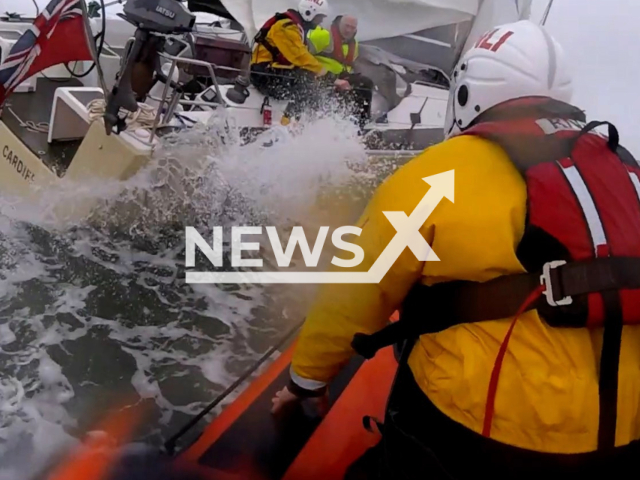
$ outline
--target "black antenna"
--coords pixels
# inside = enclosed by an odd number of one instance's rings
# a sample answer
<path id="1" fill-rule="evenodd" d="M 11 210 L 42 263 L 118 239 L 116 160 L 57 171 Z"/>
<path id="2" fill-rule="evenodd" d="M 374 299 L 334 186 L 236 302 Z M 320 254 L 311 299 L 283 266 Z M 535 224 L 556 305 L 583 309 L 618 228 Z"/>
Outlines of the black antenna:
<path id="1" fill-rule="evenodd" d="M 541 23 L 541 25 L 545 25 L 546 22 L 551 8 L 554 0 L 549 0 L 549 2 L 545 10 Z"/>

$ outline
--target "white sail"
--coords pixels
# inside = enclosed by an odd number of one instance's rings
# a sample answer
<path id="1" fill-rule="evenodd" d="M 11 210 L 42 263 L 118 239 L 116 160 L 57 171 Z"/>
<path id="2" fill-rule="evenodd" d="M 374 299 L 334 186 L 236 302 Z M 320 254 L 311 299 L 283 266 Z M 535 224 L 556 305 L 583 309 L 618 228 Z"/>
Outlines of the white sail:
<path id="1" fill-rule="evenodd" d="M 453 24 L 471 20 L 478 11 L 479 0 L 329 0 L 331 9 L 331 18 L 341 14 L 353 14 L 359 18 L 358 37 L 360 41 L 376 40 L 410 34 L 434 27 Z M 249 38 L 253 37 L 264 22 L 276 12 L 281 12 L 297 6 L 298 0 L 221 0 L 224 6 L 244 28 Z"/>

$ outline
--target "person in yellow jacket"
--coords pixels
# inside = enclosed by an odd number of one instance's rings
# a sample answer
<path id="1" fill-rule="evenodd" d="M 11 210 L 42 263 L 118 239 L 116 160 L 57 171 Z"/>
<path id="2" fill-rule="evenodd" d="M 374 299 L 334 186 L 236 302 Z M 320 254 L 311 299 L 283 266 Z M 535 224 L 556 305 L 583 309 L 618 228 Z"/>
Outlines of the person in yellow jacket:
<path id="1" fill-rule="evenodd" d="M 341 86 L 345 93 L 344 97 L 350 104 L 362 129 L 370 120 L 371 106 L 374 84 L 372 80 L 362 74 L 354 73 L 354 64 L 359 54 L 359 44 L 356 38 L 358 23 L 357 17 L 350 15 L 336 16 L 329 30 L 319 26 L 309 32 L 308 37 L 310 51 L 328 71 L 332 75 L 344 82 Z"/>
<path id="2" fill-rule="evenodd" d="M 279 100 L 291 100 L 285 113 L 287 118 L 299 116 L 305 108 L 317 108 L 320 93 L 316 78 L 324 76 L 328 71 L 309 51 L 306 44 L 306 36 L 310 29 L 321 24 L 328 14 L 329 8 L 327 0 L 301 0 L 297 9 L 289 9 L 284 13 L 278 13 L 264 24 L 254 39 L 250 70 L 250 81 L 263 95 Z"/>
<path id="3" fill-rule="evenodd" d="M 513 129 L 520 118 L 543 130 L 539 142 L 529 145 L 526 153 L 535 160 L 544 154 L 545 133 L 566 132 L 585 123 L 584 112 L 568 103 L 572 95 L 572 82 L 562 48 L 544 28 L 526 20 L 488 31 L 461 59 L 453 74 L 445 126 L 445 141 L 429 148 L 395 172 L 377 190 L 357 225 L 363 230 L 354 242 L 364 250 L 364 261 L 353 270 L 368 271 L 403 226 L 415 221 L 414 210 L 426 197 L 430 215 L 405 235 L 414 235 L 378 284 L 323 284 L 300 333 L 290 369 L 291 382 L 273 398 L 273 414 L 277 414 L 289 403 L 326 395 L 327 387 L 354 354 L 354 339 L 359 334 L 372 334 L 385 327 L 394 310 L 409 311 L 406 301 L 417 284 L 428 291 L 455 281 L 484 282 L 527 272 L 520 255 L 531 203 L 525 179 L 503 146 L 487 137 L 463 133 L 471 128 L 489 128 L 495 123 Z M 599 383 L 599 371 L 612 365 L 600 364 L 602 329 L 551 327 L 537 309 L 525 308 L 515 325 L 513 311 L 495 319 L 436 328 L 436 324 L 448 318 L 434 293 L 411 307 L 424 327 L 434 326 L 434 333 L 421 334 L 405 349 L 389 402 L 380 445 L 357 461 L 348 474 L 356 478 L 371 478 L 361 473 L 388 467 L 387 478 L 474 479 L 486 476 L 496 479 L 567 479 L 589 474 L 620 478 L 622 469 L 631 468 L 639 453 L 640 421 L 640 325 L 625 325 L 621 330 L 617 395 Z M 578 184 L 579 174 L 566 163 L 550 161 L 547 165 L 564 179 L 563 188 Z M 549 206 L 548 215 L 565 212 L 588 194 L 586 187 Z M 450 306 L 455 310 L 474 309 L 476 302 L 501 300 L 493 306 L 510 303 L 511 296 L 495 293 Z M 534 256 L 557 246 L 556 240 L 542 236 L 527 247 Z M 591 208 L 578 226 L 565 229 L 566 236 L 598 224 Z M 426 261 L 429 253 L 422 240 L 432 248 L 439 261 Z M 635 223 L 628 241 L 640 244 Z M 546 305 L 562 319 L 567 309 Z M 538 203 L 555 194 L 552 190 L 536 198 Z M 514 148 L 521 147 L 522 134 L 513 141 Z M 608 185 L 611 200 L 618 186 Z M 383 457 L 388 463 L 382 467 L 376 462 Z M 586 247 L 585 254 L 593 254 L 593 247 Z M 627 175 L 621 165 L 615 171 Z M 631 205 L 633 200 L 613 205 Z"/>

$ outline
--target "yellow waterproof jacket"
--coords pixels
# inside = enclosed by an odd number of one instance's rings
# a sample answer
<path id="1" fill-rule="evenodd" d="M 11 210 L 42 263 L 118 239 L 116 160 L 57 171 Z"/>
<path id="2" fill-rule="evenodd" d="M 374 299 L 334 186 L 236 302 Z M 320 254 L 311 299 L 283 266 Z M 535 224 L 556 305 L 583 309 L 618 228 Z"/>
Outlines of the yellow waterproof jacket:
<path id="1" fill-rule="evenodd" d="M 516 248 L 523 235 L 526 210 L 526 185 L 502 148 L 488 140 L 475 136 L 459 136 L 430 148 L 398 170 L 380 186 L 357 225 L 363 229 L 361 235 L 349 241 L 361 246 L 366 254 L 361 265 L 348 271 L 367 271 L 397 232 L 383 212 L 400 211 L 409 216 L 430 188 L 423 178 L 451 170 L 455 171 L 455 204 L 444 198 L 419 231 L 441 261 L 420 262 L 407 247 L 379 284 L 339 284 L 322 286 L 304 324 L 292 362 L 291 378 L 304 388 L 317 388 L 331 381 L 353 353 L 350 343 L 355 332 L 372 333 L 384 327 L 391 314 L 398 309 L 413 283 L 419 281 L 429 285 L 450 280 L 486 281 L 501 275 L 525 272 L 516 255 Z M 597 374 L 602 341 L 602 330 L 551 328 L 544 323 L 533 309 L 522 315 L 515 326 L 503 364 L 497 389 L 491 438 L 510 445 L 544 452 L 567 453 L 589 452 L 597 448 L 599 403 Z M 409 357 L 409 365 L 422 391 L 447 416 L 477 433 L 481 433 L 491 372 L 511 319 L 455 326 L 439 333 L 422 335 Z M 625 325 L 623 329 L 619 371 L 618 414 L 616 445 L 620 446 L 640 437 L 640 326 Z M 424 321 L 429 321 L 429 305 L 424 304 Z M 337 251 L 336 256 L 349 260 L 352 255 Z"/>
<path id="2" fill-rule="evenodd" d="M 299 67 L 317 73 L 323 72 L 324 66 L 310 53 L 305 43 L 304 34 L 303 29 L 289 18 L 285 18 L 277 21 L 272 26 L 266 36 L 266 41 L 277 49 L 285 59 L 274 59 L 272 55 L 266 47 L 256 42 L 252 53 L 251 64 L 264 63 L 270 63 L 273 68 L 285 68 L 290 69 L 295 67 Z"/>
<path id="3" fill-rule="evenodd" d="M 330 72 L 336 75 L 340 74 L 344 71 L 351 73 L 353 70 L 352 66 L 342 63 L 333 57 L 334 45 L 334 40 L 331 31 L 321 27 L 317 27 L 309 32 L 308 37 L 310 51 L 326 68 Z M 345 60 L 348 56 L 349 50 L 349 43 L 342 43 L 342 50 Z M 357 59 L 359 51 L 359 44 L 355 40 L 353 60 Z"/>

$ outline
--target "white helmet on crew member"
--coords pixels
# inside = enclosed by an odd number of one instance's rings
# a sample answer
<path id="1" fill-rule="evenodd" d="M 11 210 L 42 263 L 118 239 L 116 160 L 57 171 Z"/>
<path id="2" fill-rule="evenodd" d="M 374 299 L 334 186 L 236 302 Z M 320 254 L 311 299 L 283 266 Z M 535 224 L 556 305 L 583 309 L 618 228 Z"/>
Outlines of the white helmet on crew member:
<path id="1" fill-rule="evenodd" d="M 447 138 L 467 128 L 480 115 L 489 109 L 506 101 L 523 97 L 542 96 L 569 103 L 573 92 L 572 80 L 562 47 L 544 28 L 528 20 L 524 20 L 500 26 L 485 33 L 463 56 L 456 67 L 452 77 L 444 131 Z"/>
<path id="2" fill-rule="evenodd" d="M 329 5 L 327 0 L 301 0 L 298 6 L 298 11 L 302 17 L 306 22 L 311 22 L 319 15 L 323 16 L 316 23 L 320 24 L 323 18 L 329 15 Z"/>

